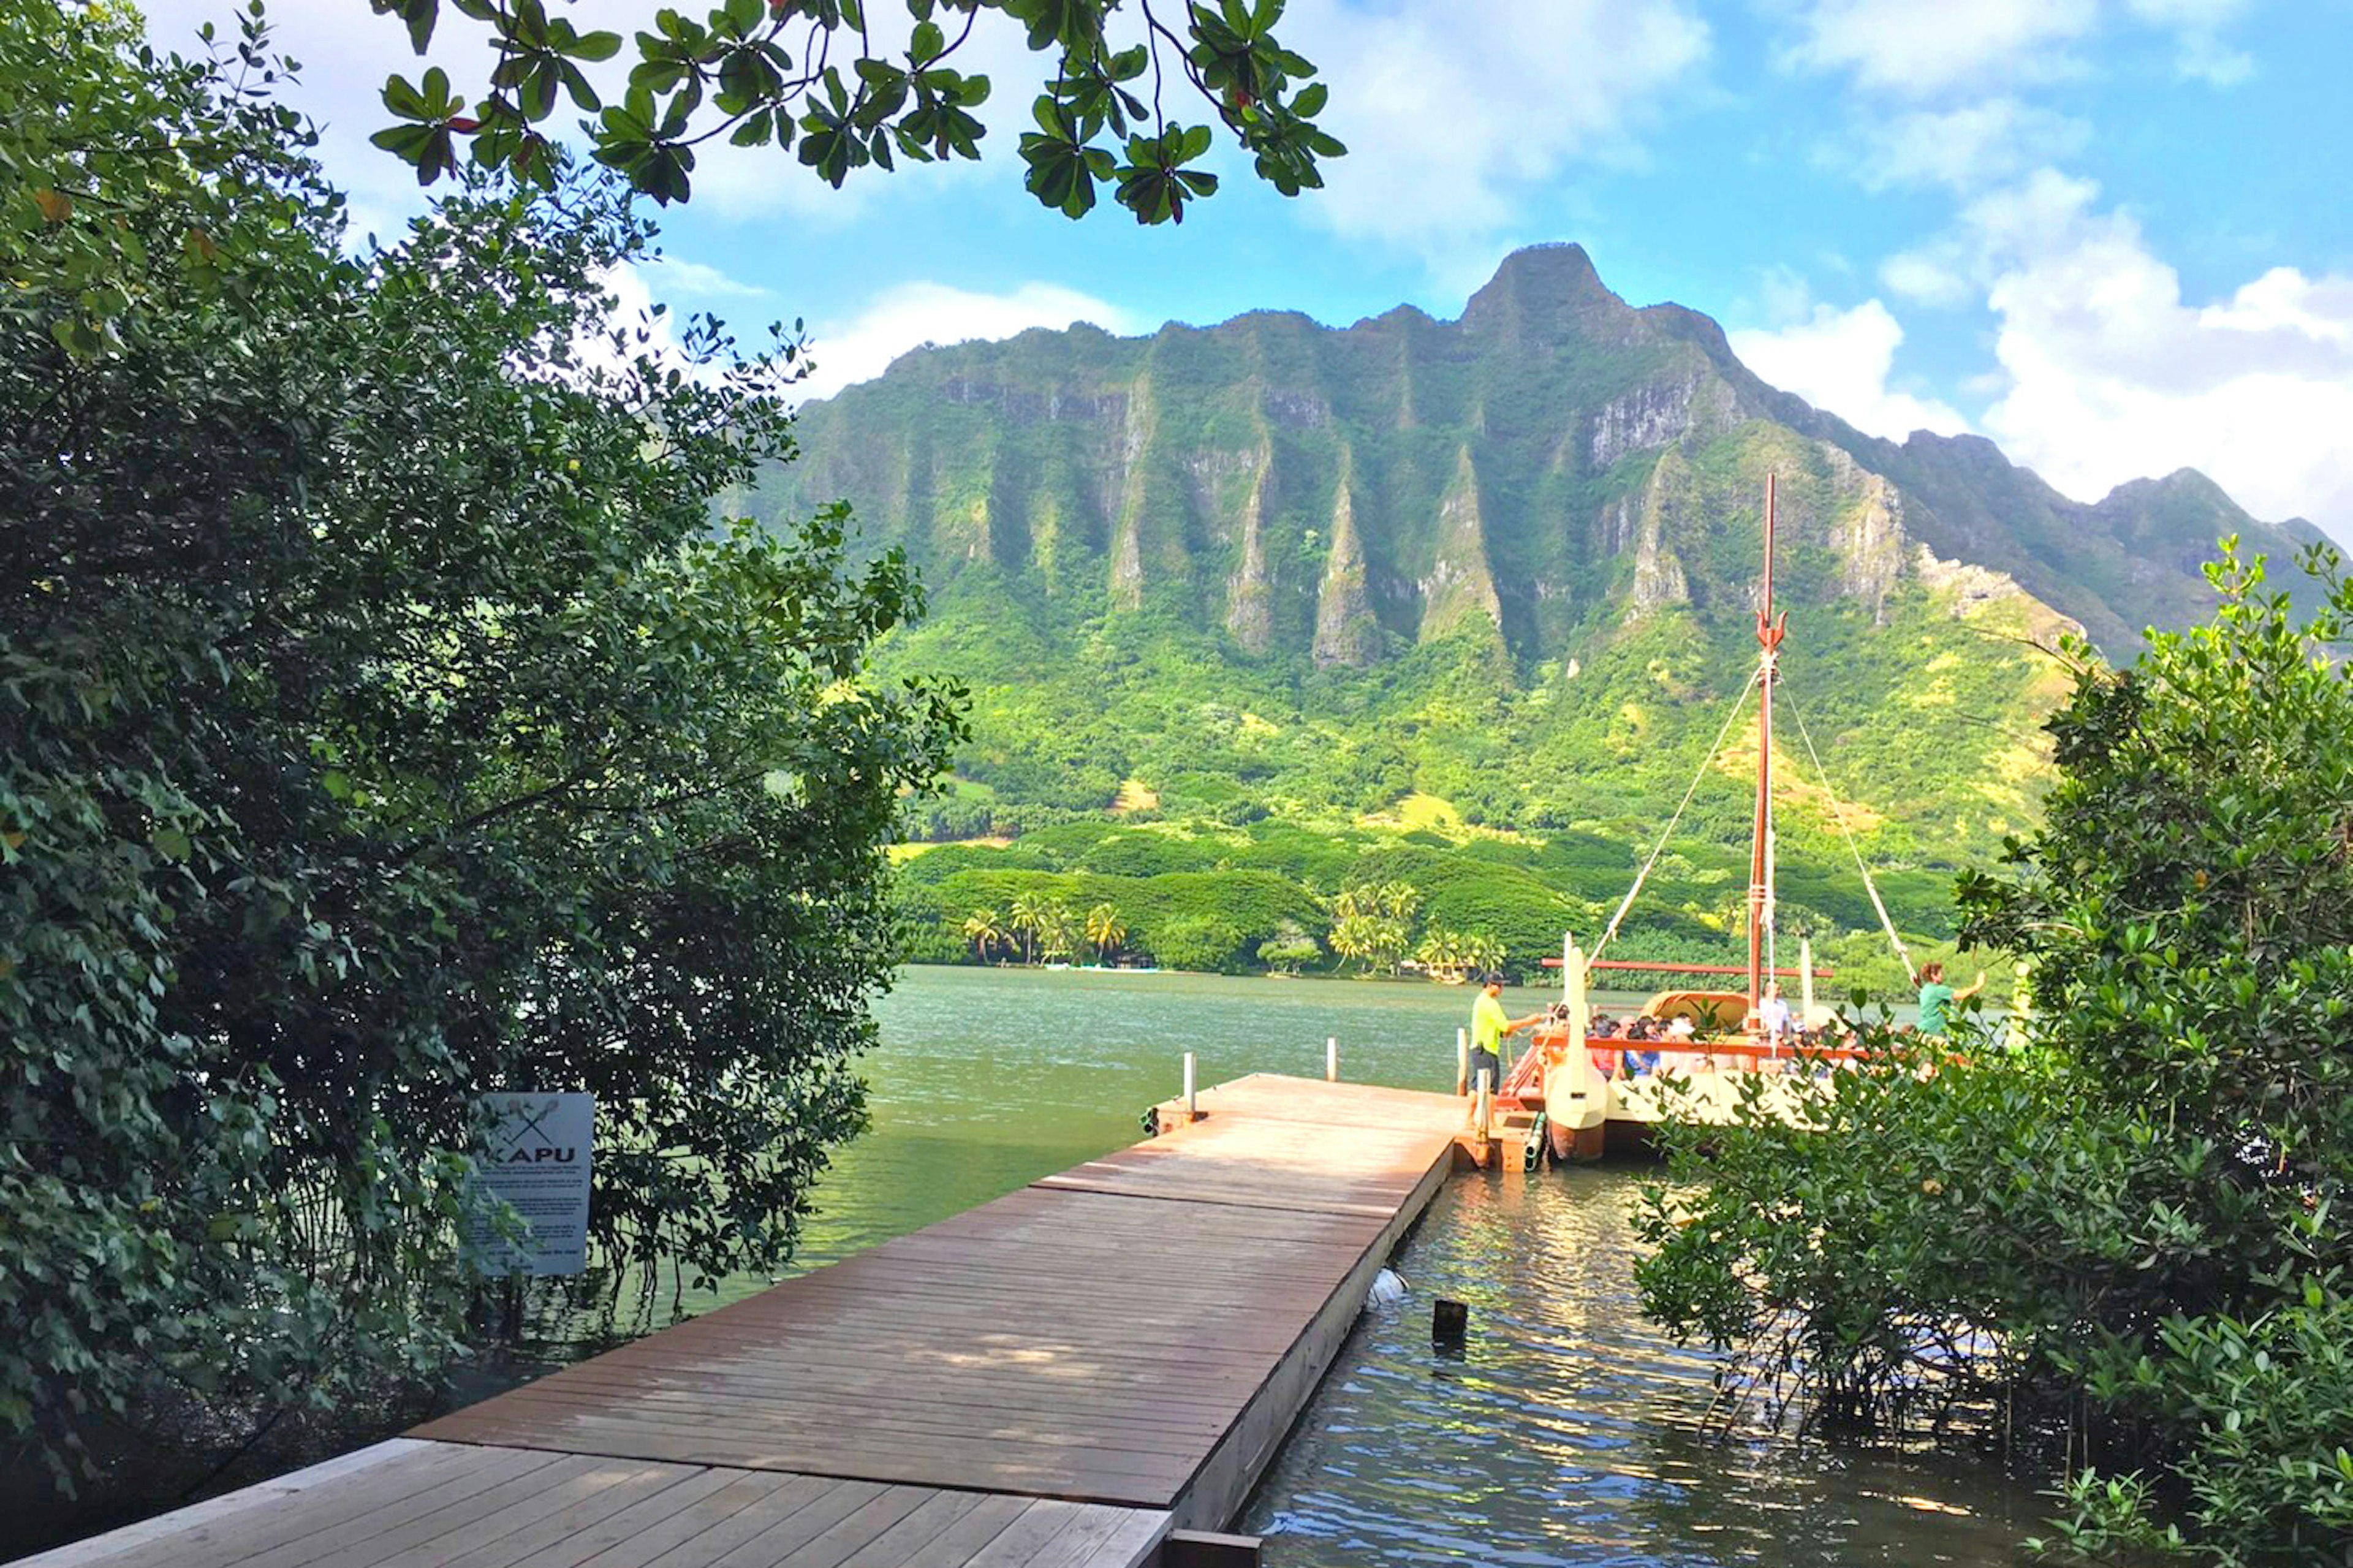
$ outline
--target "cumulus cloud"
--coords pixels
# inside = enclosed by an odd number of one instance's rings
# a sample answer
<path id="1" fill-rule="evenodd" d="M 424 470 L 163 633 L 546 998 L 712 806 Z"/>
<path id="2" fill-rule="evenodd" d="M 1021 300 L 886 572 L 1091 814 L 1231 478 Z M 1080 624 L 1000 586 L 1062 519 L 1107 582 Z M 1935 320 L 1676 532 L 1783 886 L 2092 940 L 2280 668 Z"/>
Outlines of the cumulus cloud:
<path id="1" fill-rule="evenodd" d="M 1934 247 L 1899 253 L 1887 258 L 1878 270 L 1881 279 L 1890 290 L 1904 299 L 1936 307 L 1951 308 L 1968 303 L 1977 297 L 1969 279 Z"/>
<path id="2" fill-rule="evenodd" d="M 2036 165 L 2077 152 L 2088 139 L 2089 128 L 2082 121 L 2003 95 L 1942 110 L 1914 110 L 1870 120 L 1862 126 L 1854 172 L 1863 186 L 1875 191 L 1895 186 L 1940 186 L 1964 192 L 2017 175 Z"/>
<path id="3" fill-rule="evenodd" d="M 2175 29 L 2178 35 L 2177 69 L 2183 78 L 2203 80 L 2218 88 L 2232 87 L 2249 79 L 2254 72 L 2253 58 L 2221 42 L 2221 28 L 2247 9 L 2247 0 L 2127 0 L 2129 12 L 2143 21 Z"/>
<path id="4" fill-rule="evenodd" d="M 1904 337 L 1902 326 L 1880 300 L 1873 299 L 1845 311 L 1818 303 L 1803 318 L 1777 328 L 1731 331 L 1727 337 L 1739 358 L 1767 383 L 1796 394 L 1868 434 L 1899 441 L 1916 428 L 1954 435 L 1970 428 L 1965 416 L 1944 403 L 1890 387 L 1895 353 Z"/>
<path id="5" fill-rule="evenodd" d="M 2044 170 L 2014 188 L 1974 204 L 1964 216 L 1961 247 L 1971 250 L 1996 322 L 1995 350 L 2003 386 L 1984 415 L 1986 431 L 2061 489 L 2091 500 L 2122 480 L 2189 466 L 2202 469 L 2260 517 L 2303 515 L 2353 539 L 2353 454 L 2342 436 L 2353 424 L 2353 278 L 2275 267 L 2210 303 L 2186 300 L 2178 271 L 2156 255 L 2128 213 L 2098 210 L 2096 185 Z"/>
<path id="6" fill-rule="evenodd" d="M 1799 37 L 1784 57 L 1797 68 L 1851 72 L 1864 88 L 1906 96 L 1928 97 L 2000 74 L 2006 79 L 2045 77 L 2067 69 L 2062 46 L 2084 36 L 2098 22 L 2099 0 L 1971 0 L 1968 5 L 1924 5 L 1915 0 L 1813 0 L 1798 17 Z"/>
<path id="7" fill-rule="evenodd" d="M 977 292 L 933 282 L 915 282 L 884 290 L 867 308 L 834 329 L 820 321 L 809 324 L 815 372 L 798 391 L 804 397 L 822 397 L 881 374 L 894 359 L 918 346 L 1007 338 L 1033 328 L 1061 329 L 1084 321 L 1117 333 L 1142 330 L 1125 310 L 1081 291 L 1033 281 L 1004 293 Z"/>
<path id="8" fill-rule="evenodd" d="M 1439 262 L 1519 228 L 1531 194 L 1581 160 L 1634 157 L 1635 134 L 1707 53 L 1710 32 L 1686 0 L 1487 0 L 1474 6 L 1409 9 L 1335 0 L 1295 0 L 1284 16 L 1284 36 L 1335 84 L 1325 124 L 1350 150 L 1326 168 L 1328 184 L 1303 214 L 1345 237 L 1392 243 Z"/>
<path id="9" fill-rule="evenodd" d="M 2223 43 L 2221 31 L 2247 8 L 2248 0 L 1970 0 L 1966 4 L 1925 5 L 1921 0 L 1805 0 L 1795 14 L 1796 37 L 1782 52 L 1782 63 L 1801 69 L 1851 73 L 1858 84 L 1877 93 L 1928 100 L 1994 82 L 2044 81 L 2074 75 L 2084 68 L 2069 48 L 2111 21 L 2131 22 L 2173 33 L 2179 74 L 2227 88 L 2252 74 L 2253 59 Z"/>
<path id="10" fill-rule="evenodd" d="M 716 268 L 675 255 L 666 254 L 646 264 L 665 293 L 701 301 L 769 298 L 768 289 L 739 280 Z"/>

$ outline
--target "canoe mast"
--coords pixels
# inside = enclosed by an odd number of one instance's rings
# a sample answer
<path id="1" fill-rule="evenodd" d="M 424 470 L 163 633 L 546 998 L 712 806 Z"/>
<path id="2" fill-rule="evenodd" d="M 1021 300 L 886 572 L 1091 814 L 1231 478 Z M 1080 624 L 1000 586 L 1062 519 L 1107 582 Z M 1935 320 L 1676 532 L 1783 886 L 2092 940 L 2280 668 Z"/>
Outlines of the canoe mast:
<path id="1" fill-rule="evenodd" d="M 1772 703 L 1778 650 L 1786 632 L 1786 611 L 1777 620 L 1773 606 L 1773 575 L 1776 516 L 1776 479 L 1770 471 L 1767 476 L 1763 531 L 1764 566 L 1760 605 L 1756 617 L 1760 652 L 1757 778 L 1754 813 L 1751 878 L 1748 900 L 1749 940 L 1747 1000 L 1752 1014 L 1760 1003 L 1766 965 L 1765 935 L 1773 900 L 1771 853 Z"/>

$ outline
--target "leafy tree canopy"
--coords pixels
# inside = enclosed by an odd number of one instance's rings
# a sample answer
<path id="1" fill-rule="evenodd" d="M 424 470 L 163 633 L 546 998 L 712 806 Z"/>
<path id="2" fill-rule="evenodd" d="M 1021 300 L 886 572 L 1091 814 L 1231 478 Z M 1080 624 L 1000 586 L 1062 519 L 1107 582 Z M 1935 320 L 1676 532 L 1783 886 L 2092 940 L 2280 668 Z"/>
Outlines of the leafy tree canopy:
<path id="1" fill-rule="evenodd" d="M 2128 669 L 2084 662 L 2073 699 L 2052 722 L 2061 775 L 2042 832 L 2011 845 L 2006 872 L 1963 879 L 1964 937 L 2017 952 L 2031 978 L 2021 1050 L 1981 1037 L 1957 1056 L 1906 1061 L 1921 1070 L 1849 1072 L 1819 1129 L 1776 1122 L 1675 1132 L 1677 1173 L 1708 1182 L 1655 1193 L 1644 1229 L 1660 1249 L 1640 1270 L 1647 1308 L 1694 1333 L 1755 1352 L 1767 1376 L 1796 1373 L 1831 1414 L 1894 1420 L 1974 1399 L 2063 1432 L 2074 1473 L 2055 1547 L 2102 1563 L 2148 1551 L 2230 1567 L 2347 1562 L 2353 1545 L 2353 1231 L 2343 1213 L 2353 1194 L 2353 669 L 2333 656 L 2353 622 L 2353 591 L 2324 549 L 2307 559 L 2327 603 L 2307 621 L 2232 547 L 2211 575 L 2222 604 L 2210 626 L 2156 637 Z"/>
<path id="2" fill-rule="evenodd" d="M 619 192 L 566 175 L 535 195 L 464 184 L 392 247 L 353 255 L 301 121 L 261 89 L 274 67 L 257 20 L 217 64 L 157 56 L 126 13 L 35 0 L 0 13 L 0 1426 L 70 1450 L 98 1411 L 135 1412 L 179 1392 L 220 1413 L 347 1405 L 355 1385 L 430 1371 L 461 1343 L 473 1283 L 462 1244 L 477 1096 L 494 1089 L 586 1089 L 598 1100 L 593 1240 L 604 1284 L 773 1268 L 786 1253 L 825 1149 L 860 1124 L 862 1091 L 850 1068 L 893 952 L 881 848 L 902 792 L 928 781 L 960 738 L 951 689 L 868 674 L 872 641 L 921 607 L 903 560 L 849 564 L 838 510 L 771 536 L 712 525 L 714 500 L 791 447 L 774 361 L 738 361 L 711 322 L 685 327 L 688 359 L 655 356 L 647 323 L 616 321 L 599 279 L 648 242 Z"/>
<path id="3" fill-rule="evenodd" d="M 1124 12 L 1116 0 L 905 0 L 903 22 L 859 0 L 725 0 L 701 16 L 665 6 L 630 41 L 613 31 L 583 31 L 543 0 L 446 0 L 485 37 L 492 60 L 480 93 L 455 83 L 439 67 L 387 80 L 383 101 L 398 121 L 374 140 L 414 165 L 427 185 L 459 169 L 461 145 L 478 167 L 513 169 L 544 183 L 557 165 L 549 123 L 566 103 L 580 113 L 596 158 L 663 205 L 689 199 L 699 148 L 723 135 L 733 147 L 770 147 L 838 188 L 855 172 L 980 155 L 986 127 L 975 112 L 992 93 L 990 79 L 958 69 L 958 57 L 980 29 L 1018 30 L 1029 50 L 1052 61 L 1018 147 L 1028 189 L 1043 205 L 1077 219 L 1094 208 L 1102 184 L 1141 223 L 1181 222 L 1188 203 L 1214 195 L 1219 180 L 1200 165 L 1213 144 L 1211 124 L 1168 117 L 1166 92 L 1187 89 L 1252 157 L 1256 174 L 1288 196 L 1322 184 L 1319 163 L 1345 150 L 1315 124 L 1328 97 L 1312 65 L 1276 38 L 1284 0 L 1138 3 Z M 442 23 L 443 0 L 372 0 L 402 21 L 420 55 Z M 588 69 L 633 48 L 634 61 L 617 101 L 608 98 Z"/>

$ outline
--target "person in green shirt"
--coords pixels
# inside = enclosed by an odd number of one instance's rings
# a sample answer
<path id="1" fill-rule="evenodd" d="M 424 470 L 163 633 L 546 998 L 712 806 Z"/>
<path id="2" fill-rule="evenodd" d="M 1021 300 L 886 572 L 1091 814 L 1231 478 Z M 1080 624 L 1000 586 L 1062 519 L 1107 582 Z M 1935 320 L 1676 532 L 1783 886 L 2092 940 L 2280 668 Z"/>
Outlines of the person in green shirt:
<path id="1" fill-rule="evenodd" d="M 1944 964 L 1934 961 L 1921 967 L 1917 976 L 1920 984 L 1918 1033 L 1926 1036 L 1948 1037 L 1952 1016 L 1958 1004 L 1977 994 L 1985 985 L 1988 978 L 1981 970 L 1971 985 L 1957 991 L 1946 983 Z"/>
<path id="2" fill-rule="evenodd" d="M 1545 1015 L 1541 1013 L 1514 1020 L 1508 1017 L 1499 999 L 1504 980 L 1501 972 L 1489 972 L 1483 978 L 1481 993 L 1472 1004 L 1469 1086 L 1474 1093 L 1480 1073 L 1488 1072 L 1490 1089 L 1500 1089 L 1506 1072 L 1502 1056 L 1504 1037 L 1543 1021 Z"/>

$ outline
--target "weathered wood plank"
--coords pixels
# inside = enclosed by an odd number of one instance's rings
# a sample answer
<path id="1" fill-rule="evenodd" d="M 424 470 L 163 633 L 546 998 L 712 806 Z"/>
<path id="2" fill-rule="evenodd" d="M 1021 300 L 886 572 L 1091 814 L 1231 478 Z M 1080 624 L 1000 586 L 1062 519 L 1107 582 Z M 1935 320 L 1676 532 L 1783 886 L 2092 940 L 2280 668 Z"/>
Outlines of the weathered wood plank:
<path id="1" fill-rule="evenodd" d="M 235 1517 L 267 1505 L 285 1504 L 332 1486 L 338 1497 L 352 1495 L 360 1474 L 401 1460 L 406 1465 L 480 1458 L 476 1450 L 400 1436 L 271 1479 L 117 1529 L 104 1534 L 19 1559 L 13 1568 L 92 1568 L 126 1563 L 139 1549 L 159 1542 L 174 1542 L 174 1551 L 182 1551 L 203 1531 L 216 1531 Z"/>
<path id="2" fill-rule="evenodd" d="M 1451 1096 L 1254 1077 L 1203 1093 L 1206 1118 L 416 1429 L 407 1442 L 303 1485 L 289 1482 L 35 1560 L 37 1568 L 1132 1568 L 1151 1559 L 1172 1525 L 1221 1526 L 1240 1505 L 1346 1335 L 1370 1278 L 1450 1169 L 1463 1108 Z"/>

